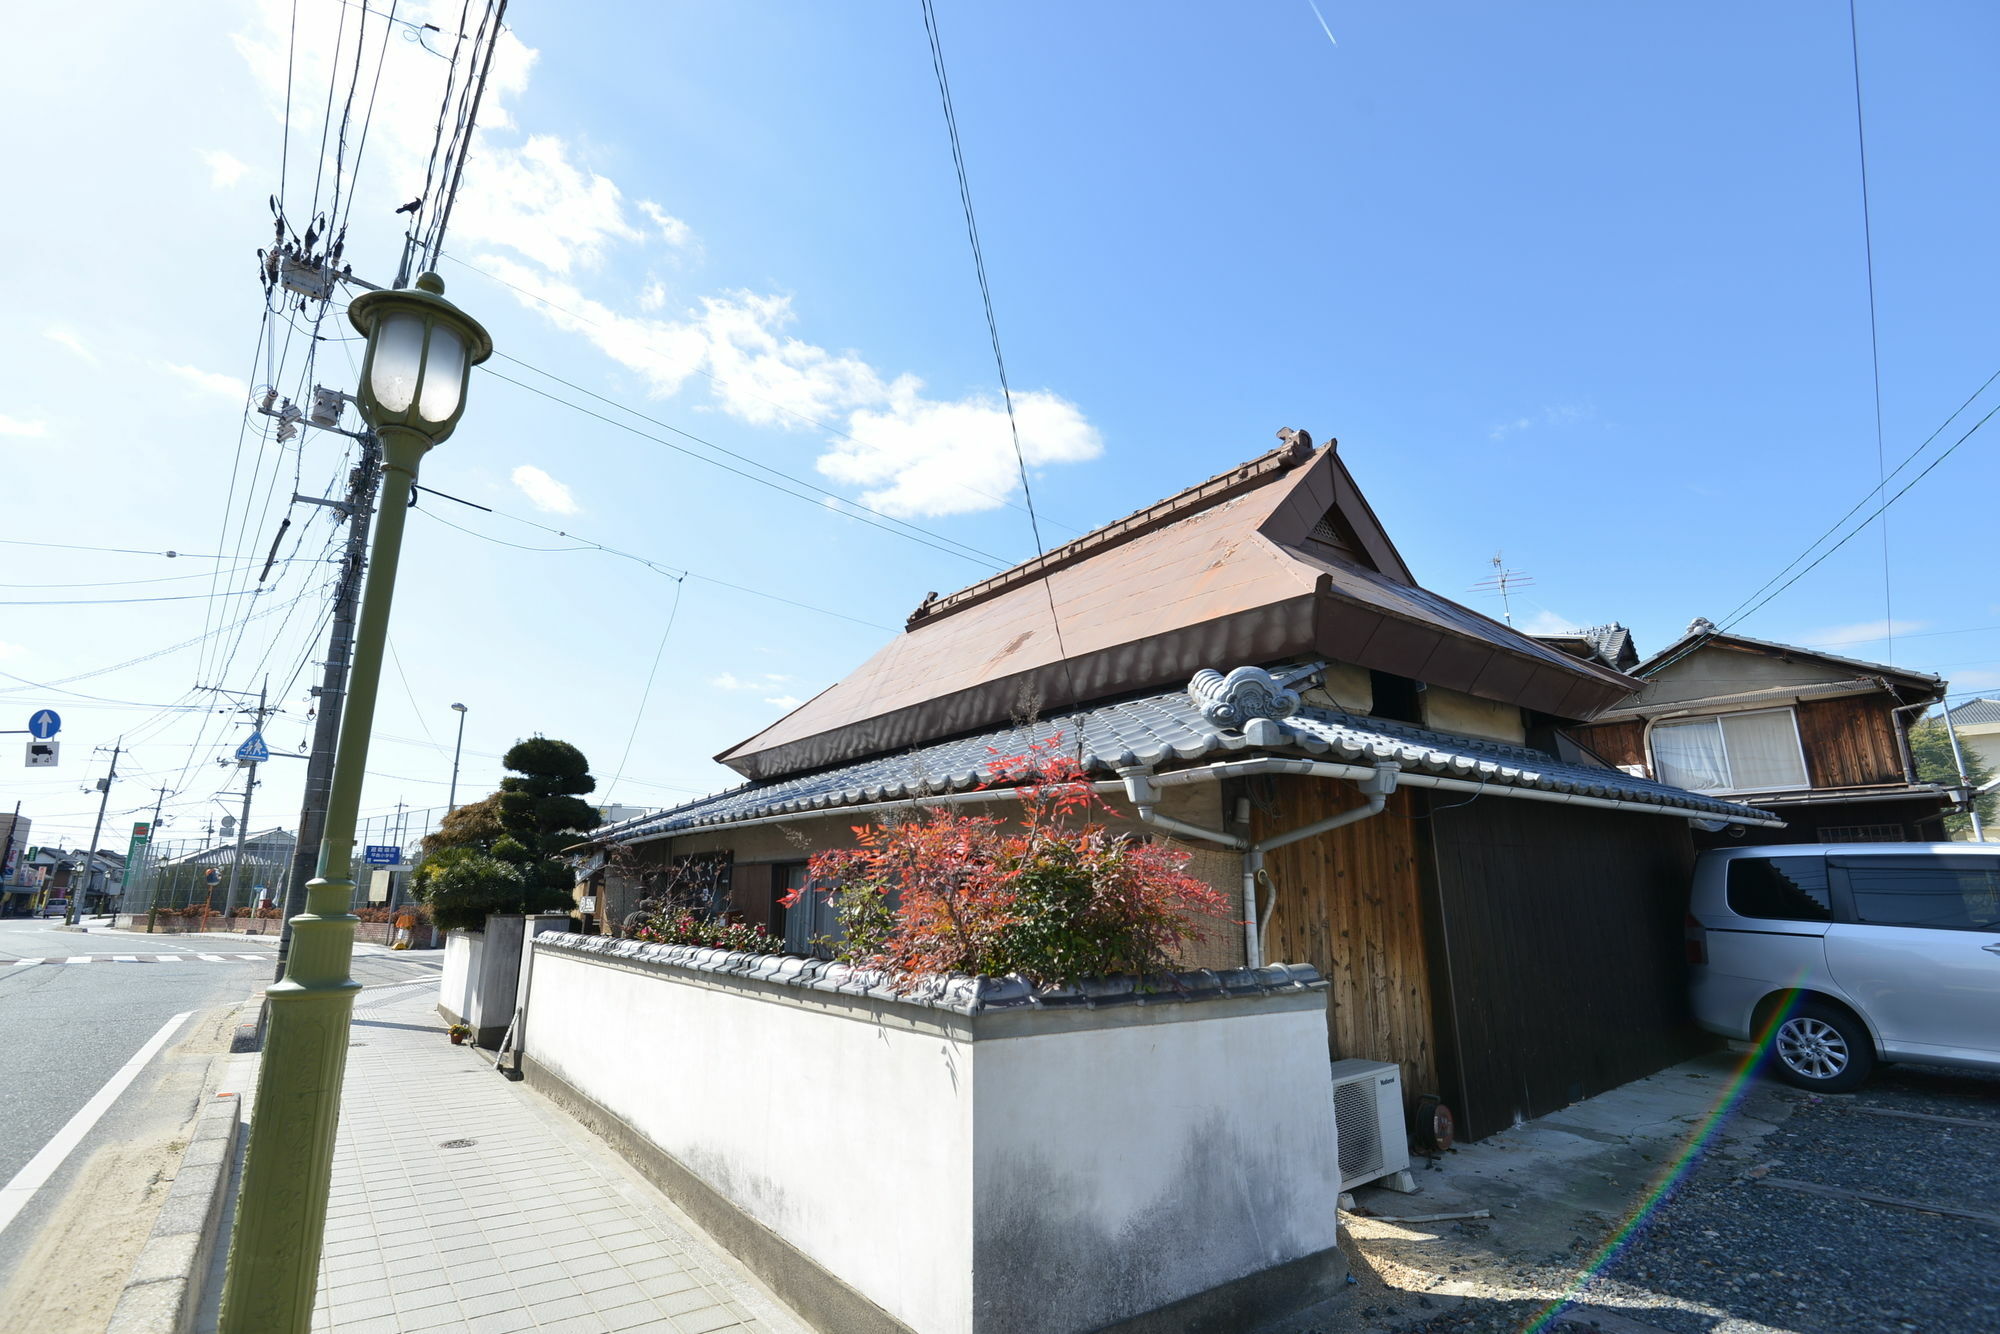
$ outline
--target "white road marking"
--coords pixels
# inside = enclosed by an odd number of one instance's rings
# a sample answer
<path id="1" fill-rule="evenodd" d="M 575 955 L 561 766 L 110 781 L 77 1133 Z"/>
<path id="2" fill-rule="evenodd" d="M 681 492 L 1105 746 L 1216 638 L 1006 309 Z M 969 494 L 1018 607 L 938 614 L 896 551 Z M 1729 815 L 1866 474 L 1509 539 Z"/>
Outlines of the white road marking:
<path id="1" fill-rule="evenodd" d="M 214 954 L 203 953 L 196 956 L 202 960 L 214 962 L 221 962 L 226 961 L 225 956 Z"/>
<path id="2" fill-rule="evenodd" d="M 35 965 L 45 961 L 40 958 L 21 958 L 13 961 L 13 966 Z"/>
<path id="3" fill-rule="evenodd" d="M 64 959 L 64 962 L 70 964 L 87 964 L 94 961 L 93 956 L 87 955 L 73 955 Z"/>
<path id="4" fill-rule="evenodd" d="M 242 960 L 266 960 L 272 958 L 273 956 L 262 954 L 246 953 L 235 955 L 236 958 Z"/>
<path id="5" fill-rule="evenodd" d="M 43 1184 L 49 1179 L 113 1103 L 193 1012 L 183 1012 L 172 1017 L 43 1147 L 5 1186 L 0 1186 L 0 1232 L 4 1232 Z"/>
<path id="6" fill-rule="evenodd" d="M 116 955 L 112 957 L 112 961 L 119 962 L 138 962 L 137 956 L 131 955 Z"/>
<path id="7" fill-rule="evenodd" d="M 156 956 L 158 962 L 176 962 L 181 961 L 186 956 L 175 954 L 163 954 Z"/>

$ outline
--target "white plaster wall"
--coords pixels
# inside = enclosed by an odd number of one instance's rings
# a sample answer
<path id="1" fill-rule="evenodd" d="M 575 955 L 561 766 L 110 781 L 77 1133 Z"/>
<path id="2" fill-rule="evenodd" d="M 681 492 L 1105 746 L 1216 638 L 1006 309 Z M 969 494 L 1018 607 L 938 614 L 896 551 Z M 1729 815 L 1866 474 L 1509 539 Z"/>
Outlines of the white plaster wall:
<path id="1" fill-rule="evenodd" d="M 525 1056 L 610 1112 L 798 1250 L 921 1334 L 1075 1334 L 1334 1246 L 1338 1183 L 1323 991 L 1091 1013 L 1001 1013 L 967 1021 L 913 1004 L 875 1002 L 653 964 L 579 955 L 557 943 L 532 948 L 533 987 L 524 1022 Z"/>
<path id="2" fill-rule="evenodd" d="M 905 1323 L 926 1334 L 972 1334 L 972 1072 L 963 1040 L 854 1017 L 856 1006 L 802 992 L 777 998 L 720 980 L 685 981 L 537 948 L 532 999 L 525 1019 L 525 1055 L 618 1116 L 760 1222 Z"/>
<path id="3" fill-rule="evenodd" d="M 511 1021 L 520 969 L 525 918 L 518 915 L 494 915 L 487 918 L 477 968 L 472 972 L 473 981 L 464 1020 L 476 1029 L 503 1028 Z"/>
<path id="4" fill-rule="evenodd" d="M 1241 1000 L 1209 1001 L 1192 1008 L 1205 1018 L 981 1041 L 976 1045 L 975 1292 L 981 1330 L 1086 1331 L 1335 1245 L 1339 1180 L 1323 993 L 1316 1008 L 1283 1010 Z"/>
<path id="5" fill-rule="evenodd" d="M 449 1013 L 468 1023 L 472 1022 L 467 1016 L 472 1004 L 473 982 L 478 975 L 484 944 L 482 933 L 454 930 L 447 933 L 440 985 L 440 1005 Z"/>

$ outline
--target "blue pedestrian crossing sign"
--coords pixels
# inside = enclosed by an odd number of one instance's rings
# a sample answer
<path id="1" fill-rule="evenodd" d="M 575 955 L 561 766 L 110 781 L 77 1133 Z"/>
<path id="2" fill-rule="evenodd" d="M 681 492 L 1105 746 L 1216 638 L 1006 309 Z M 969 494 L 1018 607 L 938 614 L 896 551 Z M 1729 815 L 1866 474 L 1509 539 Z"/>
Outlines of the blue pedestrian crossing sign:
<path id="1" fill-rule="evenodd" d="M 265 741 L 260 731 L 256 731 L 235 750 L 235 757 L 240 764 L 262 763 L 268 761 L 270 754 Z"/>
<path id="2" fill-rule="evenodd" d="M 365 845 L 365 863 L 372 866 L 397 866 L 401 860 L 401 849 L 393 845 Z"/>
<path id="3" fill-rule="evenodd" d="M 28 731 L 37 740 L 50 740 L 60 730 L 61 722 L 59 715 L 51 709 L 41 709 L 30 717 Z"/>

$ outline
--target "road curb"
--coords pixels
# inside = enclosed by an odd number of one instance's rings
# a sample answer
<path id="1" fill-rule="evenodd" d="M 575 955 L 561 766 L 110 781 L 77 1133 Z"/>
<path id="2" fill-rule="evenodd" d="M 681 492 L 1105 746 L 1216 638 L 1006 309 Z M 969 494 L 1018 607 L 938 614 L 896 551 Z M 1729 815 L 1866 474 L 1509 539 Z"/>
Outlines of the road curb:
<path id="1" fill-rule="evenodd" d="M 203 1281 L 209 1270 L 227 1183 L 230 1179 L 241 1118 L 240 1098 L 232 1092 L 212 1096 L 203 1107 L 152 1232 L 123 1289 L 105 1334 L 187 1334 L 200 1303 Z"/>

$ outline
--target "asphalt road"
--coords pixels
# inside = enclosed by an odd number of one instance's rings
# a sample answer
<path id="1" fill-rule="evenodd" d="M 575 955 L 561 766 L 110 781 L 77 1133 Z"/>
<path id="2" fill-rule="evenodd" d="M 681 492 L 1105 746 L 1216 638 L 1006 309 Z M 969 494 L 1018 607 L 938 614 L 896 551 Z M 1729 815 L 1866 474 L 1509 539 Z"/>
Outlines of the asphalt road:
<path id="1" fill-rule="evenodd" d="M 2000 1327 L 2000 1074 L 1900 1065 L 1883 1067 L 1855 1094 L 1818 1097 L 1761 1079 L 1744 1105 L 1745 1113 L 1778 1126 L 1751 1157 L 1705 1156 L 1612 1254 L 1578 1294 L 1584 1306 L 1542 1327 L 1549 1334 L 1598 1329 L 1636 1334 L 1708 1334 L 1712 1331 L 1781 1330 L 1807 1334 L 1990 1334 Z M 1345 1327 L 1410 1334 L 1514 1334 L 1531 1327 L 1547 1308 L 1541 1301 L 1469 1301 L 1415 1321 L 1359 1322 Z M 1578 1274 L 1557 1254 L 1514 1271 L 1524 1281 L 1558 1292 Z"/>
<path id="2" fill-rule="evenodd" d="M 57 930 L 52 921 L 0 919 L 0 1131 L 0 1185 L 11 1181 L 176 1015 L 190 1014 L 10 1224 L 0 1217 L 0 1288 L 6 1284 L 40 1224 L 53 1215 L 96 1149 L 174 1117 L 191 1115 L 199 1095 L 199 1075 L 211 1053 L 194 1048 L 205 1019 L 212 1034 L 220 1008 L 238 1005 L 271 983 L 275 960 L 275 943 L 255 938 Z M 352 974 L 365 985 L 381 985 L 437 975 L 442 952 L 396 953 L 361 945 Z"/>

